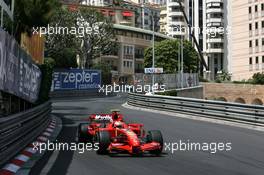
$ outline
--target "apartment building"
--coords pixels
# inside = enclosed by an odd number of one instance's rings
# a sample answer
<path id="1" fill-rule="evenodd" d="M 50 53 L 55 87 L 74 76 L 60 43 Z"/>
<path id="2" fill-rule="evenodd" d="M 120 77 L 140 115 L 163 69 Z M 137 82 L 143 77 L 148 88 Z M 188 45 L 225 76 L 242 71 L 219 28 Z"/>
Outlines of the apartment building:
<path id="1" fill-rule="evenodd" d="M 116 42 L 118 43 L 118 49 L 114 52 L 103 55 L 96 59 L 95 58 L 95 62 L 101 62 L 107 64 L 111 66 L 112 70 L 113 81 L 117 82 L 132 83 L 133 79 L 135 73 L 144 73 L 144 50 L 148 47 L 152 46 L 153 36 L 153 30 L 139 28 L 137 22 L 137 18 L 140 14 L 135 7 L 129 4 L 124 5 L 126 6 L 92 6 L 82 5 L 82 7 L 95 8 L 100 12 L 106 17 L 111 19 L 114 24 L 115 33 L 117 38 Z M 167 39 L 172 39 L 166 35 L 162 34 L 158 32 L 154 32 L 155 40 L 157 42 Z M 72 5 L 74 5 L 77 9 L 76 4 L 70 4 L 65 3 L 68 7 L 70 9 Z M 155 31 L 159 31 L 159 28 L 155 28 Z M 151 26 L 147 28 L 152 28 Z"/>
<path id="2" fill-rule="evenodd" d="M 178 0 L 168 0 L 167 3 L 167 30 L 168 36 L 175 38 L 187 38 L 187 25 L 182 12 L 179 5 Z M 189 7 L 187 7 L 187 1 L 185 0 L 180 0 L 185 10 Z"/>
<path id="3" fill-rule="evenodd" d="M 230 58 L 231 58 L 230 53 L 230 48 L 227 46 L 230 45 L 231 29 L 231 25 L 230 20 L 231 14 L 231 2 L 224 0 L 206 0 L 203 6 L 203 19 L 204 23 L 203 24 L 203 49 L 205 58 L 208 65 L 209 69 L 206 74 L 208 79 L 214 80 L 220 71 L 230 72 L 231 65 Z"/>
<path id="4" fill-rule="evenodd" d="M 229 46 L 232 51 L 231 56 L 232 57 L 231 70 L 234 80 L 239 80 L 248 79 L 252 77 L 255 73 L 260 72 L 264 72 L 264 0 L 238 0 L 236 1 L 232 0 L 232 16 L 230 20 L 232 21 L 232 42 Z"/>

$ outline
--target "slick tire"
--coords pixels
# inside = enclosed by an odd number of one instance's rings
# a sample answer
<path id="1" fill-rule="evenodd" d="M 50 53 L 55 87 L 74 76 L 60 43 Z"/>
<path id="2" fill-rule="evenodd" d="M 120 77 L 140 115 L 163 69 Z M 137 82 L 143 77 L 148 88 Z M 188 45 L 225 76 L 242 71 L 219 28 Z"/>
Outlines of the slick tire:
<path id="1" fill-rule="evenodd" d="M 84 143 L 91 142 L 92 140 L 92 135 L 91 137 L 88 133 L 88 128 L 89 124 L 79 124 L 78 129 L 78 142 L 80 143 Z"/>
<path id="2" fill-rule="evenodd" d="M 108 150 L 107 150 L 111 142 L 111 140 L 110 135 L 108 131 L 99 131 L 98 133 L 97 131 L 95 142 L 99 143 L 98 144 L 99 149 L 97 150 L 97 154 L 107 154 L 108 152 Z"/>
<path id="3" fill-rule="evenodd" d="M 149 151 L 150 154 L 160 155 L 162 153 L 163 147 L 163 140 L 162 133 L 158 130 L 151 130 L 153 131 L 149 131 L 147 135 L 147 142 L 154 142 L 152 141 L 160 143 L 161 147 L 160 149 Z"/>

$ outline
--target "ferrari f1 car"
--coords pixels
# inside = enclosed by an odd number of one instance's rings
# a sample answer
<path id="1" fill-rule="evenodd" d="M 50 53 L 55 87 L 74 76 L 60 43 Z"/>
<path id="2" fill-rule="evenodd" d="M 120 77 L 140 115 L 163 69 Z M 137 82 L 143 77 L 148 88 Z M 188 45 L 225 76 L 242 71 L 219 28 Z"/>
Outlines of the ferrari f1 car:
<path id="1" fill-rule="evenodd" d="M 134 155 L 139 155 L 148 152 L 155 155 L 161 155 L 163 148 L 163 138 L 161 132 L 157 130 L 148 131 L 147 135 L 143 128 L 143 124 L 133 123 L 125 123 L 123 119 L 123 115 L 119 113 L 119 110 L 112 110 L 112 114 L 97 114 L 91 115 L 88 119 L 87 123 L 83 123 L 79 125 L 78 130 L 78 138 L 79 142 L 84 142 L 97 143 L 99 148 L 97 151 L 98 154 L 115 153 L 128 153 Z"/>

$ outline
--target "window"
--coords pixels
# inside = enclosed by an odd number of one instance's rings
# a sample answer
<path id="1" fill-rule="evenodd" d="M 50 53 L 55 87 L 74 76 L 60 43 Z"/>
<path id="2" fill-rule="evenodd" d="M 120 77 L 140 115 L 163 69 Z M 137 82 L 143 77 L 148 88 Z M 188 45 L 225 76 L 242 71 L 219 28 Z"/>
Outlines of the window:
<path id="1" fill-rule="evenodd" d="M 262 21 L 262 28 L 264 28 L 264 21 Z"/>
<path id="2" fill-rule="evenodd" d="M 252 12 L 252 8 L 250 6 L 249 8 L 249 14 L 253 13 Z"/>
<path id="3" fill-rule="evenodd" d="M 261 6 L 261 11 L 264 11 L 264 3 L 262 3 Z"/>
<path id="4" fill-rule="evenodd" d="M 252 24 L 249 24 L 249 29 L 251 32 L 252 28 Z"/>
<path id="5" fill-rule="evenodd" d="M 255 29 L 258 29 L 258 22 L 255 22 Z"/>
<path id="6" fill-rule="evenodd" d="M 255 42 L 255 46 L 258 47 L 259 45 L 258 39 L 256 39 Z"/>
<path id="7" fill-rule="evenodd" d="M 252 57 L 250 57 L 249 60 L 249 64 L 252 65 Z"/>
<path id="8" fill-rule="evenodd" d="M 258 5 L 255 5 L 255 12 L 258 12 Z"/>
<path id="9" fill-rule="evenodd" d="M 249 41 L 249 46 L 251 49 L 252 45 L 252 41 Z"/>
<path id="10" fill-rule="evenodd" d="M 259 64 L 259 58 L 257 56 L 255 62 L 256 60 L 256 64 Z"/>
<path id="11" fill-rule="evenodd" d="M 264 56 L 262 56 L 262 63 L 264 63 Z"/>
<path id="12" fill-rule="evenodd" d="M 262 46 L 264 46 L 264 38 L 262 38 Z"/>

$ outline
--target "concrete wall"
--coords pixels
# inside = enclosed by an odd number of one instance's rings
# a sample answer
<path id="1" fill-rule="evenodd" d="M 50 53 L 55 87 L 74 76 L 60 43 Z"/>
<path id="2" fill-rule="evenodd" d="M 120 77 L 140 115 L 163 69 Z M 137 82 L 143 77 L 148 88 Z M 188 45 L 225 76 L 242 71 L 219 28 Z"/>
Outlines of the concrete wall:
<path id="1" fill-rule="evenodd" d="M 203 86 L 199 86 L 199 87 L 186 88 L 182 89 L 178 89 L 177 92 L 177 96 L 181 97 L 192 98 L 203 99 L 204 97 L 204 93 L 203 95 L 204 89 L 203 91 Z"/>
<path id="2" fill-rule="evenodd" d="M 204 91 L 204 98 L 207 99 L 214 100 L 218 100 L 232 102 L 251 104 L 263 105 L 264 101 L 264 86 L 260 85 L 239 84 L 225 83 L 203 83 Z"/>

